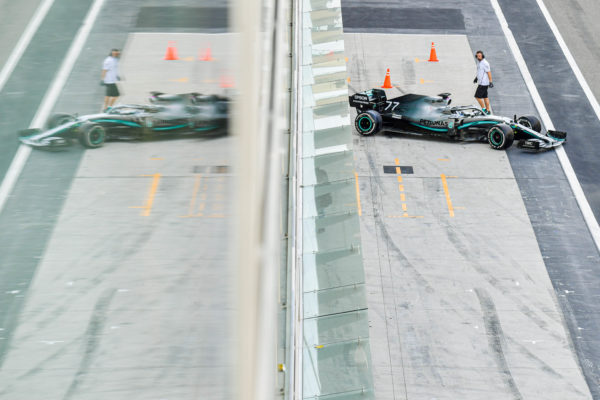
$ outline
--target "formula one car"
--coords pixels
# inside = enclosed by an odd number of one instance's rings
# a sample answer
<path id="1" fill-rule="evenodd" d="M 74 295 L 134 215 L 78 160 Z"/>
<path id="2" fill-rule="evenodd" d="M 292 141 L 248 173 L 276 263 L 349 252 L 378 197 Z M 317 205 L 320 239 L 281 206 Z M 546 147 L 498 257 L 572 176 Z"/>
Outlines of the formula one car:
<path id="1" fill-rule="evenodd" d="M 547 150 L 562 145 L 566 140 L 566 132 L 549 130 L 543 133 L 540 120 L 536 116 L 528 115 L 511 118 L 486 114 L 475 106 L 451 106 L 450 93 L 442 93 L 437 96 L 429 96 L 414 94 L 408 94 L 388 100 L 384 91 L 380 89 L 373 89 L 349 96 L 350 106 L 356 108 L 358 114 L 355 120 L 355 128 L 361 135 L 368 136 L 383 130 L 401 133 L 423 135 L 438 135 L 452 140 L 469 141 L 487 141 L 492 148 L 499 150 L 509 148 L 517 139 L 517 147 L 531 151 Z"/>
<path id="2" fill-rule="evenodd" d="M 29 129 L 19 132 L 19 138 L 21 142 L 33 147 L 55 149 L 70 145 L 76 139 L 86 148 L 99 148 L 108 140 L 137 140 L 167 136 L 194 134 L 210 131 L 226 131 L 228 121 L 229 99 L 215 95 L 204 95 L 197 93 L 170 95 L 158 92 L 151 92 L 150 105 L 119 105 L 109 109 L 103 113 L 81 116 L 65 114 L 55 114 L 48 119 L 45 130 L 39 129 Z"/>

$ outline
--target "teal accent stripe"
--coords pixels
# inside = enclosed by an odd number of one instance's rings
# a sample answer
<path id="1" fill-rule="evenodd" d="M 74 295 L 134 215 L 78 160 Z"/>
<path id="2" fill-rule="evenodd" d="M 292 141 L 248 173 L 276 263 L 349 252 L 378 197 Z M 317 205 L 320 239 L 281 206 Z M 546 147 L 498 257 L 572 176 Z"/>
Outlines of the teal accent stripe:
<path id="1" fill-rule="evenodd" d="M 498 121 L 473 121 L 475 122 L 466 123 L 456 128 L 459 129 L 460 129 L 474 125 L 489 124 L 496 124 L 501 123 Z"/>
<path id="2" fill-rule="evenodd" d="M 196 131 L 203 131 L 210 130 L 218 128 L 218 126 L 209 126 L 205 127 L 202 127 L 194 129 Z"/>
<path id="3" fill-rule="evenodd" d="M 536 139 L 542 139 L 543 141 L 543 134 L 539 133 L 539 136 L 531 133 L 522 129 L 517 128 L 519 127 L 514 126 L 513 128 L 519 130 L 519 131 L 527 134 L 532 137 Z"/>
<path id="4" fill-rule="evenodd" d="M 67 131 L 78 127 L 82 124 L 79 123 L 77 123 L 62 129 L 54 133 L 56 134 L 53 135 L 56 135 L 63 132 L 63 131 Z"/>
<path id="5" fill-rule="evenodd" d="M 58 135 L 64 131 L 67 131 L 76 128 L 80 126 L 80 123 L 76 123 L 72 125 L 71 125 L 56 132 L 52 135 L 53 137 Z M 18 138 L 23 139 L 27 139 L 44 133 L 44 131 L 43 130 L 39 130 L 39 131 L 30 135 L 26 136 L 21 136 Z"/>
<path id="6" fill-rule="evenodd" d="M 188 124 L 184 124 L 182 125 L 171 126 L 165 127 L 153 128 L 153 130 L 158 131 L 170 130 L 175 129 L 186 127 L 188 127 Z"/>
<path id="7" fill-rule="evenodd" d="M 92 120 L 92 122 L 98 123 L 103 122 L 114 123 L 118 123 L 129 126 L 136 127 L 141 127 L 141 125 L 133 122 L 120 120 L 112 119 L 100 119 L 96 120 Z"/>
<path id="8" fill-rule="evenodd" d="M 434 128 L 421 125 L 416 123 L 411 122 L 409 123 L 415 126 L 420 127 L 422 127 L 421 128 L 433 131 L 440 132 L 447 132 L 448 130 L 449 129 L 439 128 Z"/>

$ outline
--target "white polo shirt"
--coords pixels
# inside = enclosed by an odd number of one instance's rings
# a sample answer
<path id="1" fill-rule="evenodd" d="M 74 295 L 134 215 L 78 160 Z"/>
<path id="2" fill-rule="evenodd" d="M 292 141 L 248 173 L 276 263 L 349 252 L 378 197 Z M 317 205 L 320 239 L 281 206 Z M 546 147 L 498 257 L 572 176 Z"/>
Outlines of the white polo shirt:
<path id="1" fill-rule="evenodd" d="M 487 86 L 490 84 L 489 79 L 487 72 L 491 71 L 489 63 L 484 59 L 483 60 L 477 62 L 477 81 L 479 85 Z"/>
<path id="2" fill-rule="evenodd" d="M 104 79 L 104 83 L 108 84 L 112 84 L 118 82 L 118 58 L 110 56 L 104 60 L 103 65 L 103 70 L 106 70 L 106 74 Z"/>

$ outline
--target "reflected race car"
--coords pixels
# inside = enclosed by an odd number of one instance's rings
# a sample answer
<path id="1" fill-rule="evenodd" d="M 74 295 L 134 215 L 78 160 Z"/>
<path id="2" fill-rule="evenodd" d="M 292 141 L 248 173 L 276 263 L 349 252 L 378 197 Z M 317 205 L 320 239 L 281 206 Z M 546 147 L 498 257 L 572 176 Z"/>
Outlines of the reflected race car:
<path id="1" fill-rule="evenodd" d="M 488 142 L 491 147 L 499 150 L 509 148 L 517 139 L 517 146 L 526 150 L 539 151 L 553 148 L 562 145 L 566 140 L 566 132 L 549 130 L 543 133 L 540 120 L 535 116 L 528 115 L 511 118 L 485 114 L 479 109 L 473 106 L 450 106 L 451 101 L 449 93 L 443 93 L 433 97 L 416 94 L 408 94 L 388 100 L 384 91 L 380 89 L 373 89 L 349 96 L 350 106 L 356 108 L 355 129 L 363 136 L 373 135 L 382 130 L 409 134 L 441 136 L 452 140 Z"/>
<path id="2" fill-rule="evenodd" d="M 108 140 L 137 140 L 212 131 L 226 131 L 228 123 L 229 99 L 215 95 L 204 95 L 197 93 L 170 95 L 158 92 L 151 92 L 150 105 L 118 105 L 103 113 L 81 116 L 65 114 L 55 114 L 48 119 L 45 130 L 39 129 L 29 129 L 19 132 L 19 138 L 21 142 L 33 147 L 55 149 L 70 145 L 75 139 L 88 148 L 99 148 Z"/>

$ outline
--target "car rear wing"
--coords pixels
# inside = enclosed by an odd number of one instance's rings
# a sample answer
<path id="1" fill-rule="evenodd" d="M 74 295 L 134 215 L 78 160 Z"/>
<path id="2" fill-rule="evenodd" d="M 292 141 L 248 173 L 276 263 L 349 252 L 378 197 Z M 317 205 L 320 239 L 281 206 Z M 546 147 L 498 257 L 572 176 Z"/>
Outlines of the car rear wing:
<path id="1" fill-rule="evenodd" d="M 378 89 L 369 90 L 357 93 L 349 97 L 349 102 L 350 106 L 355 108 L 361 111 L 371 109 L 378 111 L 382 111 L 386 106 L 387 98 L 384 90 Z"/>

